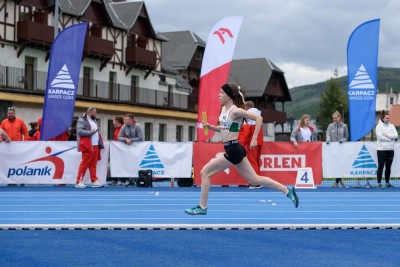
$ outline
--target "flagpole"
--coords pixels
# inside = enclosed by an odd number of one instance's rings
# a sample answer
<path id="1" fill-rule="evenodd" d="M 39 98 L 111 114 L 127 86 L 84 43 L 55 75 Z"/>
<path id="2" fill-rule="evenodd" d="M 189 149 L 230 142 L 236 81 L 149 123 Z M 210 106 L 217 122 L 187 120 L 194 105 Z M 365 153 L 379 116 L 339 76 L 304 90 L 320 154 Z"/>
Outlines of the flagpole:
<path id="1" fill-rule="evenodd" d="M 55 0 L 54 11 L 54 39 L 55 39 L 58 33 L 58 29 L 59 13 L 59 0 Z"/>

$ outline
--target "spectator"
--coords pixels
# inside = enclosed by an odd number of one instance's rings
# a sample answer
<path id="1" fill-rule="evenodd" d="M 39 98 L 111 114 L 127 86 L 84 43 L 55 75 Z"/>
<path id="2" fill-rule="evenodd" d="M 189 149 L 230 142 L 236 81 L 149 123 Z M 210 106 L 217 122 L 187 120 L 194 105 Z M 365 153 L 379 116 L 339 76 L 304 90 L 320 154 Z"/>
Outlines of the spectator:
<path id="1" fill-rule="evenodd" d="M 16 117 L 15 115 L 16 113 L 14 107 L 8 107 L 7 110 L 7 118 L 2 121 L 0 125 L 0 128 L 4 130 L 7 134 L 11 141 L 24 141 L 28 140 L 29 135 L 27 127 L 22 119 Z"/>
<path id="2" fill-rule="evenodd" d="M 113 119 L 113 124 L 114 130 L 113 139 L 114 141 L 118 141 L 118 137 L 122 127 L 124 123 L 124 117 L 122 116 L 115 116 Z"/>
<path id="3" fill-rule="evenodd" d="M 123 116 L 116 116 L 113 118 L 113 122 L 114 130 L 113 139 L 114 141 L 118 141 L 118 136 L 122 127 L 123 123 L 124 125 L 124 120 Z M 118 183 L 118 179 L 114 177 L 109 185 L 112 186 L 116 186 Z M 120 180 L 120 186 L 125 186 L 125 181 Z"/>
<path id="4" fill-rule="evenodd" d="M 144 138 L 142 126 L 134 120 L 134 118 L 133 114 L 125 114 L 124 117 L 124 124 L 121 129 L 118 136 L 118 141 L 123 142 L 129 145 L 130 145 L 134 142 L 144 141 Z"/>
<path id="5" fill-rule="evenodd" d="M 301 118 L 299 123 L 297 127 L 294 128 L 292 132 L 290 137 L 290 141 L 293 142 L 294 147 L 297 148 L 298 146 L 298 142 L 311 142 L 316 141 L 317 137 L 317 134 L 313 127 L 309 126 L 310 120 L 311 119 L 310 115 L 304 114 Z"/>
<path id="6" fill-rule="evenodd" d="M 239 132 L 238 140 L 241 145 L 246 149 L 247 153 L 247 157 L 250 163 L 257 174 L 260 175 L 261 160 L 260 160 L 263 143 L 263 132 L 262 128 L 261 128 L 257 137 L 257 146 L 251 149 L 250 148 L 250 144 L 255 130 L 255 126 L 256 122 L 250 119 L 246 119 L 243 124 Z M 251 101 L 245 101 L 244 109 L 253 113 L 259 116 L 261 115 L 261 111 L 254 107 L 254 103 Z M 258 189 L 262 186 L 254 184 L 250 184 L 248 189 Z"/>
<path id="7" fill-rule="evenodd" d="M 29 124 L 31 128 L 29 131 L 29 136 L 28 140 L 31 141 L 39 141 L 40 139 L 39 123 L 37 122 L 30 122 Z"/>
<path id="8" fill-rule="evenodd" d="M 124 117 L 124 124 L 121 129 L 118 136 L 118 141 L 122 142 L 128 145 L 130 145 L 134 143 L 135 142 L 139 142 L 144 141 L 144 136 L 142 126 L 134 120 L 134 118 L 133 114 L 125 114 Z M 129 181 L 129 185 L 133 185 L 133 181 Z"/>
<path id="9" fill-rule="evenodd" d="M 7 143 L 9 143 L 11 141 L 6 132 L 2 129 L 0 129 L 0 142 L 4 142 L 3 141 Z"/>
<path id="10" fill-rule="evenodd" d="M 76 124 L 77 126 L 77 119 L 74 118 L 71 126 L 68 131 L 69 139 L 67 140 L 72 141 L 76 141 L 77 139 Z"/>
<path id="11" fill-rule="evenodd" d="M 0 129 L 3 129 L 8 137 L 10 141 L 27 141 L 29 137 L 29 135 L 27 127 L 25 123 L 22 119 L 16 117 L 15 114 L 16 113 L 14 107 L 8 107 L 7 110 L 7 118 L 2 121 L 0 125 Z M 18 184 L 9 184 L 8 186 L 17 186 Z M 24 184 L 20 184 L 18 185 L 23 186 L 24 186 Z"/>
<path id="12" fill-rule="evenodd" d="M 77 135 L 78 151 L 82 152 L 82 160 L 78 170 L 78 174 L 75 187 L 78 188 L 85 188 L 86 186 L 83 181 L 85 173 L 89 168 L 91 183 L 92 181 L 92 187 L 103 187 L 103 183 L 100 183 L 96 175 L 97 163 L 99 159 L 100 151 L 104 146 L 99 130 L 96 120 L 97 110 L 93 107 L 88 107 L 87 112 L 80 117 L 77 122 Z"/>
<path id="13" fill-rule="evenodd" d="M 326 144 L 328 144 L 331 142 L 338 142 L 341 144 L 344 142 L 348 141 L 349 135 L 347 125 L 342 122 L 342 120 L 340 112 L 336 111 L 335 111 L 332 116 L 333 122 L 329 124 L 329 125 L 326 131 Z M 339 182 L 344 188 L 348 188 L 348 186 L 347 186 L 342 178 L 336 178 L 336 180 L 332 187 L 338 187 Z"/>
<path id="14" fill-rule="evenodd" d="M 390 116 L 388 111 L 382 110 L 380 119 L 376 127 L 377 145 L 377 151 L 378 163 L 377 176 L 378 188 L 381 189 L 383 188 L 381 183 L 383 171 L 384 166 L 385 168 L 385 178 L 386 188 L 390 188 L 395 187 L 389 183 L 391 171 L 391 166 L 393 161 L 394 155 L 394 141 L 398 138 L 398 134 L 396 129 L 394 125 L 390 123 Z"/>
<path id="15" fill-rule="evenodd" d="M 55 137 L 49 139 L 44 141 L 68 141 L 69 136 L 68 134 L 68 130 L 66 130 L 66 131 Z M 37 140 L 39 141 L 40 139 L 40 134 L 42 126 L 42 118 L 39 118 L 38 121 L 39 127 L 37 135 L 38 134 Z"/>

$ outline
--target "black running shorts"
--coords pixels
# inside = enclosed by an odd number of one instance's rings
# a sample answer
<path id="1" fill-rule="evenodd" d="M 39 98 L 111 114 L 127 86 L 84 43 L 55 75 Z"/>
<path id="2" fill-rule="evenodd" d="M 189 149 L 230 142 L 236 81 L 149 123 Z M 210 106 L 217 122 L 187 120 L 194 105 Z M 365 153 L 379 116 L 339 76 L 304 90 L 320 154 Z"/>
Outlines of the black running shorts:
<path id="1" fill-rule="evenodd" d="M 224 157 L 233 164 L 235 165 L 241 162 L 244 157 L 246 157 L 246 151 L 242 145 L 237 141 L 239 140 L 230 140 L 232 141 L 225 142 L 224 145 L 225 152 Z"/>

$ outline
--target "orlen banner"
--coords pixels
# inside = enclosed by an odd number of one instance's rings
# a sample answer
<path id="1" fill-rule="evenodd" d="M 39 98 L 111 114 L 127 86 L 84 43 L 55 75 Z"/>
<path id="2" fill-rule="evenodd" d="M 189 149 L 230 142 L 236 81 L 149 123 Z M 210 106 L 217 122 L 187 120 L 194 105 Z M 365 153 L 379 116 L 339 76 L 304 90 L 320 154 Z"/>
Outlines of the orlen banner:
<path id="1" fill-rule="evenodd" d="M 77 151 L 77 142 L 63 142 L 51 141 L 47 142 L 41 141 L 33 141 L 31 142 L 22 142 L 0 143 L 0 183 L 7 184 L 75 184 L 79 165 L 81 161 L 81 153 Z M 101 182 L 105 183 L 107 175 L 107 167 L 109 151 L 109 143 L 105 141 L 105 149 L 101 149 L 101 159 L 98 163 L 97 168 L 97 175 Z M 90 183 L 89 171 L 88 170 L 83 181 L 86 183 Z"/>
<path id="2" fill-rule="evenodd" d="M 295 184 L 297 172 L 297 168 L 310 167 L 313 169 L 313 175 L 315 184 L 321 184 L 322 180 L 322 146 L 320 142 L 316 142 L 300 143 L 298 148 L 294 148 L 293 144 L 288 142 L 265 142 L 261 154 L 261 175 L 269 177 L 283 184 Z M 196 186 L 201 184 L 200 170 L 210 159 L 221 156 L 225 153 L 222 143 L 208 143 L 196 142 L 194 145 L 194 179 Z M 246 185 L 250 184 L 239 175 L 234 166 L 231 167 L 213 176 L 211 182 L 215 185 Z"/>

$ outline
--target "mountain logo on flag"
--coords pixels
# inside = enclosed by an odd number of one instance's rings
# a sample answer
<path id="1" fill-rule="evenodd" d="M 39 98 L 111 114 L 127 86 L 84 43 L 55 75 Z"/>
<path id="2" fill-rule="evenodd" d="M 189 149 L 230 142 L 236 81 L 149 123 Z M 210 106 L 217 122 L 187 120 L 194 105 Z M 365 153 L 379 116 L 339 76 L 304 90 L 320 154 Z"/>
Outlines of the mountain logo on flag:
<path id="1" fill-rule="evenodd" d="M 161 161 L 156 151 L 155 150 L 153 145 L 150 145 L 149 149 L 146 153 L 146 154 L 144 158 L 141 162 L 139 166 L 141 167 L 139 168 L 147 168 L 151 169 L 158 168 L 164 168 L 164 166 Z"/>
<path id="2" fill-rule="evenodd" d="M 58 72 L 56 76 L 53 80 L 50 86 L 54 88 L 71 89 L 75 89 L 75 86 L 73 82 L 67 67 L 65 63 L 59 72 Z"/>
<path id="3" fill-rule="evenodd" d="M 357 157 L 353 163 L 352 166 L 352 168 L 372 168 L 376 169 L 377 167 L 377 166 L 368 150 L 365 145 L 363 145 Z"/>
<path id="4" fill-rule="evenodd" d="M 355 76 L 351 82 L 349 86 L 349 89 L 375 89 L 375 87 L 370 77 L 363 64 L 361 64 L 361 65 Z"/>

